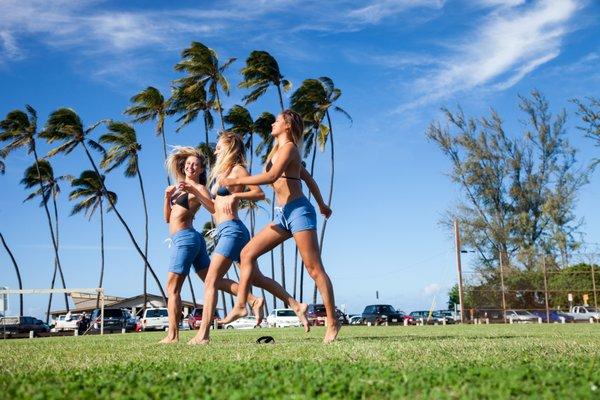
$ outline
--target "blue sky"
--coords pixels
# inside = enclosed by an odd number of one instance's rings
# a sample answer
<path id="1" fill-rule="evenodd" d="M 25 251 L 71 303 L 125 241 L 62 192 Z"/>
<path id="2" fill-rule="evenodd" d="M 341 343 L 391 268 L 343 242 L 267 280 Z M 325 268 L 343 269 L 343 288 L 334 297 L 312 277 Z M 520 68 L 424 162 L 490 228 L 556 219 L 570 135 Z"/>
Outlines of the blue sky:
<path id="1" fill-rule="evenodd" d="M 182 50 L 194 39 L 216 50 L 222 60 L 238 57 L 226 74 L 234 90 L 223 101 L 226 108 L 239 103 L 245 92 L 236 88 L 245 59 L 252 50 L 266 50 L 276 58 L 285 77 L 298 87 L 303 79 L 329 75 L 344 93 L 338 103 L 353 116 L 354 124 L 335 113 L 336 179 L 333 204 L 334 214 L 329 224 L 322 258 L 335 286 L 337 302 L 358 313 L 380 293 L 380 300 L 408 311 L 429 306 L 435 296 L 439 305 L 445 304 L 447 288 L 456 281 L 452 237 L 437 224 L 444 211 L 456 204 L 461 194 L 445 175 L 450 164 L 424 134 L 429 122 L 440 117 L 439 107 L 461 105 L 469 116 L 485 115 L 491 106 L 501 114 L 511 135 L 518 136 L 524 131 L 517 97 L 537 88 L 547 96 L 553 110 L 568 109 L 569 139 L 579 151 L 578 159 L 583 166 L 598 156 L 598 149 L 575 128 L 578 123 L 568 99 L 600 95 L 600 7 L 597 1 L 565 0 L 541 1 L 460 0 L 368 1 L 283 1 L 155 2 L 2 0 L 0 8 L 0 114 L 30 104 L 37 109 L 41 124 L 56 107 L 73 107 L 88 125 L 105 118 L 126 120 L 122 114 L 132 95 L 151 84 L 168 96 L 171 81 L 181 76 L 172 69 Z M 54 258 L 43 211 L 35 202 L 21 203 L 27 194 L 19 183 L 25 168 L 33 161 L 23 152 L 14 153 L 6 160 L 7 173 L 1 177 L 0 226 L 21 265 L 24 283 L 27 288 L 49 287 Z M 99 216 L 88 220 L 80 214 L 69 218 L 68 185 L 64 183 L 59 205 L 61 257 L 69 287 L 96 286 L 99 272 Z M 160 140 L 154 136 L 152 123 L 135 126 L 142 144 L 141 167 L 146 182 L 150 213 L 150 261 L 162 278 L 166 275 L 169 253 L 164 240 L 169 234 L 161 216 L 164 174 Z M 109 294 L 127 296 L 141 293 L 142 264 L 118 221 L 109 213 L 106 228 L 106 289 Z M 114 170 L 107 178 L 107 185 L 119 195 L 118 206 L 142 242 L 143 218 L 137 183 Z M 599 178 L 597 173 L 580 193 L 576 212 L 585 222 L 581 229 L 587 243 L 600 243 Z M 198 122 L 175 134 L 173 121 L 168 121 L 166 131 L 168 144 L 197 145 L 203 136 L 203 128 Z M 77 174 L 90 167 L 79 149 L 67 157 L 52 158 L 56 175 Z M 248 107 L 254 117 L 263 111 L 278 112 L 276 92 L 270 89 L 263 99 Z M 16 288 L 16 280 L 7 254 L 0 252 L 0 284 Z M 319 156 L 316 177 L 326 195 L 329 172 L 328 149 Z M 46 298 L 27 296 L 26 313 L 41 316 Z M 268 256 L 260 260 L 262 271 L 270 275 Z M 265 212 L 258 219 L 259 227 L 269 222 Z M 196 218 L 202 223 L 209 217 L 203 209 Z M 292 268 L 290 262 L 285 272 L 291 286 Z M 202 286 L 196 278 L 196 292 L 201 299 Z M 292 260 L 292 246 L 287 247 L 286 258 Z M 305 293 L 312 293 L 312 283 L 305 284 Z M 40 144 L 42 154 L 51 148 Z"/>

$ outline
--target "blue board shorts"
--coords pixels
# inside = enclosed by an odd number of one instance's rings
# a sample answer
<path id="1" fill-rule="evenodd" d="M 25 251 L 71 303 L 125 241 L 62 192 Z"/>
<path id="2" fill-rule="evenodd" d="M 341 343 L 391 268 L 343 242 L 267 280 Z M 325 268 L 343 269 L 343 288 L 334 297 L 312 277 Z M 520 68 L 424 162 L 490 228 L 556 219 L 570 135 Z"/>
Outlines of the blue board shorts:
<path id="1" fill-rule="evenodd" d="M 215 252 L 224 256 L 233 261 L 239 262 L 241 250 L 250 240 L 250 235 L 248 230 L 244 224 L 238 219 L 221 222 L 217 227 Z"/>
<path id="2" fill-rule="evenodd" d="M 175 233 L 171 238 L 173 247 L 168 271 L 186 276 L 189 274 L 192 264 L 196 272 L 209 267 L 210 263 L 210 259 L 207 253 L 206 244 L 204 239 L 201 234 L 192 228 L 185 228 Z"/>
<path id="3" fill-rule="evenodd" d="M 314 208 L 308 199 L 304 196 L 300 197 L 300 198 L 293 200 L 282 207 L 275 207 L 275 216 L 273 222 L 273 224 L 289 232 L 293 235 L 297 232 L 307 230 L 316 230 L 317 226 L 316 219 L 316 213 Z"/>

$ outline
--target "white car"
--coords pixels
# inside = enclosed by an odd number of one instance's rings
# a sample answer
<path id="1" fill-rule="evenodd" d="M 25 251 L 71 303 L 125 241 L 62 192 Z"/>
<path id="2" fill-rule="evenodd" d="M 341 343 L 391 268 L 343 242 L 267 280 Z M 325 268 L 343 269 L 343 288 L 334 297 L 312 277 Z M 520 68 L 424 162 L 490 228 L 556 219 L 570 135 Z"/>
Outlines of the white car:
<path id="1" fill-rule="evenodd" d="M 83 317 L 83 314 L 77 313 L 68 313 L 65 315 L 60 315 L 58 319 L 55 322 L 54 330 L 56 331 L 77 330 L 80 322 Z"/>
<path id="2" fill-rule="evenodd" d="M 168 312 L 167 308 L 147 308 L 141 316 L 140 321 L 142 331 L 151 330 L 163 330 L 168 327 Z"/>
<path id="3" fill-rule="evenodd" d="M 283 327 L 294 326 L 298 327 L 302 326 L 301 322 L 292 309 L 273 309 L 267 317 L 267 325 L 270 327 Z"/>
<path id="4" fill-rule="evenodd" d="M 524 310 L 506 310 L 506 319 L 510 321 L 511 319 L 515 323 L 534 323 L 538 322 L 538 316 L 528 311 Z"/>
<path id="5" fill-rule="evenodd" d="M 349 323 L 351 325 L 358 325 L 362 323 L 362 316 L 352 316 L 351 318 L 350 316 Z"/>
<path id="6" fill-rule="evenodd" d="M 600 311 L 593 307 L 587 306 L 574 306 L 567 314 L 573 317 L 577 321 L 589 321 L 589 318 L 600 319 Z"/>
<path id="7" fill-rule="evenodd" d="M 261 325 L 256 326 L 256 318 L 253 316 L 246 316 L 248 317 L 243 317 L 236 320 L 228 324 L 225 324 L 224 327 L 226 329 L 247 329 L 260 328 L 264 326 L 266 322 L 263 318 Z"/>

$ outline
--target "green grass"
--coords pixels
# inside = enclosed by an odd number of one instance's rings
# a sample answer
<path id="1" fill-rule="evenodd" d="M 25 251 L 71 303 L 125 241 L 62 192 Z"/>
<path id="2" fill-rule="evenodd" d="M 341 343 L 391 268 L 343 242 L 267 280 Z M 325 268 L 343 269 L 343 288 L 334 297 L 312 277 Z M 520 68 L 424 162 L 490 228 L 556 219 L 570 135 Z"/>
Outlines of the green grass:
<path id="1" fill-rule="evenodd" d="M 193 333 L 183 332 L 181 343 L 167 346 L 155 344 L 163 336 L 162 332 L 137 334 L 29 339 L 0 341 L 0 398 L 12 399 L 83 398 L 256 398 L 496 398 L 519 397 L 544 398 L 600 398 L 600 324 L 544 325 L 388 327 L 347 327 L 342 330 L 339 341 L 331 345 L 322 345 L 323 328 L 315 328 L 309 335 L 296 328 L 241 331 L 219 331 L 213 334 L 213 342 L 207 347 L 189 347 L 185 343 Z M 256 345 L 255 339 L 262 334 L 273 335 L 277 344 Z"/>

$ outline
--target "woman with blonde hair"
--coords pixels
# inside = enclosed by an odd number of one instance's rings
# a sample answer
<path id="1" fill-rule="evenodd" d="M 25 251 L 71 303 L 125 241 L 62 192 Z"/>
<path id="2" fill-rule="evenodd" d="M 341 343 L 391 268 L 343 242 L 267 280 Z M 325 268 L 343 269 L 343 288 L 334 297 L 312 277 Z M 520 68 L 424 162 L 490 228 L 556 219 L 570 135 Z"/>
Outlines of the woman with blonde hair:
<path id="1" fill-rule="evenodd" d="M 275 220 L 256 235 L 242 250 L 240 268 L 241 272 L 236 305 L 222 322 L 227 323 L 246 315 L 245 304 L 250 285 L 257 270 L 257 259 L 289 238 L 293 237 L 309 274 L 315 282 L 323 300 L 327 316 L 327 328 L 323 342 L 328 343 L 336 340 L 340 327 L 336 315 L 333 288 L 330 280 L 324 269 L 320 255 L 316 231 L 316 211 L 302 191 L 301 181 L 305 181 L 319 206 L 321 212 L 327 219 L 333 212 L 324 202 L 316 182 L 302 165 L 300 151 L 302 145 L 303 125 L 302 118 L 293 110 L 284 110 L 272 125 L 272 135 L 276 141 L 268 157 L 265 172 L 254 176 L 240 177 L 227 177 L 221 180 L 220 184 L 226 186 L 271 184 L 275 192 L 277 204 Z"/>
<path id="2" fill-rule="evenodd" d="M 209 269 L 205 279 L 205 290 L 203 314 L 201 326 L 197 334 L 189 343 L 194 344 L 205 344 L 209 342 L 210 326 L 210 321 L 215 309 L 217 301 L 217 285 L 234 261 L 239 263 L 241 251 L 250 240 L 250 235 L 247 229 L 238 216 L 239 204 L 241 200 L 251 201 L 264 199 L 264 194 L 260 187 L 253 185 L 246 186 L 242 184 L 226 186 L 219 186 L 218 182 L 226 178 L 233 179 L 249 177 L 246 167 L 244 144 L 240 136 L 230 132 L 222 132 L 215 148 L 216 161 L 210 173 L 209 180 L 212 184 L 211 193 L 214 199 L 214 218 L 217 225 L 217 242 L 213 252 Z M 272 279 L 266 277 L 257 269 L 252 278 L 252 284 L 265 289 L 272 293 L 290 306 L 296 313 L 308 332 L 309 327 L 306 315 L 307 305 L 296 301 L 281 285 Z M 252 308 L 257 319 L 257 325 L 262 321 L 262 306 L 264 301 L 261 297 Z"/>
<path id="3" fill-rule="evenodd" d="M 196 213 L 202 205 L 210 212 L 214 213 L 214 205 L 206 186 L 206 174 L 204 158 L 198 150 L 192 147 L 175 147 L 166 161 L 166 167 L 169 173 L 177 184 L 168 186 L 165 191 L 164 206 L 164 217 L 169 226 L 169 230 L 173 247 L 169 266 L 167 282 L 169 326 L 167 335 L 160 343 L 173 343 L 179 340 L 179 325 L 181 314 L 181 299 L 180 295 L 182 284 L 189 273 L 192 265 L 201 279 L 205 279 L 210 263 L 210 259 L 207 253 L 205 240 L 201 234 L 193 228 L 193 220 Z M 217 282 L 218 289 L 226 291 L 235 295 L 237 291 L 237 283 L 227 279 L 222 279 Z M 252 302 L 252 306 L 262 305 L 263 300 L 249 295 L 248 300 Z M 211 314 L 209 321 L 213 320 Z"/>

